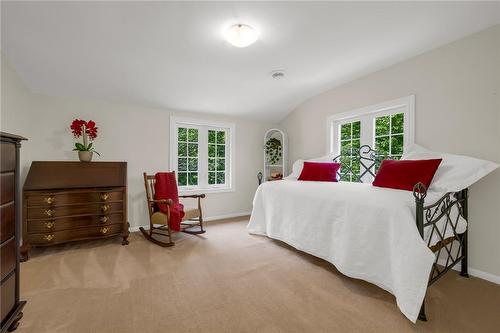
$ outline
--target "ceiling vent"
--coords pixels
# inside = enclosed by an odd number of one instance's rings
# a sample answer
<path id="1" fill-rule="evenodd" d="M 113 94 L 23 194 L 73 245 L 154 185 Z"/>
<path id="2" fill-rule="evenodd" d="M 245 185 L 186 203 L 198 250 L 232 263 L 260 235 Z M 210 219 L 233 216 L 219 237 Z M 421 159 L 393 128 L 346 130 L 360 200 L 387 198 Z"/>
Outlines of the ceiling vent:
<path id="1" fill-rule="evenodd" d="M 271 72 L 271 77 L 274 79 L 278 79 L 276 80 L 282 79 L 285 75 L 284 71 L 280 70 L 276 70 Z"/>

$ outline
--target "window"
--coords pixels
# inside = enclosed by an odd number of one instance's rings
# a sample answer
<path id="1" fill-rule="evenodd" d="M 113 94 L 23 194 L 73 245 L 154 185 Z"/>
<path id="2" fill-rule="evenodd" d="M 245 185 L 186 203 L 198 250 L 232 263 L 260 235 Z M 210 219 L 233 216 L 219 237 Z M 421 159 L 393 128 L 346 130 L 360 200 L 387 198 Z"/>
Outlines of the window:
<path id="1" fill-rule="evenodd" d="M 404 139 L 404 113 L 397 113 L 388 115 L 375 118 L 375 150 L 383 155 L 393 159 L 400 159 L 403 153 Z"/>
<path id="2" fill-rule="evenodd" d="M 226 184 L 226 131 L 222 130 L 208 130 L 208 185 L 222 184 Z"/>
<path id="3" fill-rule="evenodd" d="M 345 155 L 340 162 L 342 167 L 350 172 L 342 174 L 341 180 L 346 181 L 352 181 L 358 178 L 354 177 L 354 173 L 355 174 L 359 175 L 360 168 L 359 161 L 353 158 L 359 149 L 361 145 L 361 121 L 354 121 L 346 123 L 340 125 L 340 151 Z"/>
<path id="4" fill-rule="evenodd" d="M 171 149 L 171 169 L 176 171 L 178 184 L 180 192 L 219 192 L 234 190 L 231 171 L 234 142 L 234 124 L 222 123 L 175 117 L 171 117 L 170 133 Z"/>
<path id="5" fill-rule="evenodd" d="M 199 149 L 198 134 L 199 130 L 196 128 L 191 128 L 187 127 L 177 127 L 177 136 L 178 140 L 177 147 L 178 147 L 177 154 L 177 177 L 179 186 L 198 186 L 198 178 L 199 170 L 198 165 Z"/>
<path id="6" fill-rule="evenodd" d="M 329 152 L 336 156 L 342 153 L 345 157 L 341 162 L 343 167 L 348 166 L 349 173 L 343 176 L 341 180 L 352 181 L 359 179 L 352 176 L 360 172 L 359 162 L 349 157 L 356 155 L 361 145 L 368 145 L 377 151 L 383 158 L 400 159 L 406 146 L 414 142 L 414 114 L 415 96 L 410 96 L 368 107 L 330 116 L 327 121 L 328 129 L 328 142 Z"/>

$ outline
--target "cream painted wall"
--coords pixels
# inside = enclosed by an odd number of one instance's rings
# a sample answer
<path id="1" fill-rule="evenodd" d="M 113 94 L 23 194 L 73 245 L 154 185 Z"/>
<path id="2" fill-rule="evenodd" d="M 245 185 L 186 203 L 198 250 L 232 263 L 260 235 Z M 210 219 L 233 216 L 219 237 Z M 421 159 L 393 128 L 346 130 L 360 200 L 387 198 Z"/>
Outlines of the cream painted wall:
<path id="1" fill-rule="evenodd" d="M 452 153 L 463 154 L 500 163 L 500 26 L 496 26 L 354 81 L 312 98 L 295 109 L 280 125 L 289 136 L 289 163 L 299 158 L 309 158 L 323 155 L 326 151 L 326 118 L 330 115 L 414 94 L 416 95 L 416 142 L 430 149 Z M 494 275 L 500 280 L 500 169 L 489 175 L 470 188 L 470 267 Z"/>
<path id="2" fill-rule="evenodd" d="M 30 93 L 23 84 L 15 71 L 4 56 L 2 56 L 1 130 L 25 136 L 29 139 L 22 147 L 22 172 L 23 182 L 32 160 L 77 160 L 76 153 L 71 150 L 74 141 L 68 127 L 74 118 L 90 119 L 95 120 L 100 129 L 100 134 L 94 145 L 103 157 L 94 156 L 96 161 L 128 161 L 129 209 L 129 220 L 132 227 L 148 224 L 142 173 L 169 169 L 169 119 L 171 115 L 191 117 L 236 123 L 235 192 L 207 194 L 204 204 L 204 213 L 206 217 L 215 217 L 250 212 L 254 193 L 258 185 L 256 175 L 262 168 L 262 142 L 265 131 L 274 125 L 227 117 L 211 116 L 203 114 L 173 112 L 168 110 L 131 106 L 88 100 L 44 96 Z"/>

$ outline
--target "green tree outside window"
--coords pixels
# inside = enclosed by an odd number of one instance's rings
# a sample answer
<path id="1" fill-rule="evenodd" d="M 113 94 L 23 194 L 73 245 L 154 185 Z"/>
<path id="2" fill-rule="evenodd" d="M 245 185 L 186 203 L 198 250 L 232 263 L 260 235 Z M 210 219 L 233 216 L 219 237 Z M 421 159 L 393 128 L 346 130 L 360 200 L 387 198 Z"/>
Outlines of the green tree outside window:
<path id="1" fill-rule="evenodd" d="M 178 144 L 177 145 L 178 150 L 177 163 L 177 172 L 178 170 L 177 178 L 178 186 L 194 186 L 198 185 L 198 129 L 195 128 L 179 127 L 177 137 Z"/>

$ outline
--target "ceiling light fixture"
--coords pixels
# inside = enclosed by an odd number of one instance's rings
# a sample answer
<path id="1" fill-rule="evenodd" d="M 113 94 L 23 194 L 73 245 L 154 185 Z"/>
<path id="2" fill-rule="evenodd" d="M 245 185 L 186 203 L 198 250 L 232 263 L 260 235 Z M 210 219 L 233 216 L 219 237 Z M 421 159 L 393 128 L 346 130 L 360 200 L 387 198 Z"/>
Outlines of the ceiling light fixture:
<path id="1" fill-rule="evenodd" d="M 250 45 L 254 43 L 257 39 L 258 35 L 256 31 L 251 26 L 244 24 L 235 24 L 226 29 L 225 33 L 225 37 L 228 42 L 234 46 L 242 48 Z"/>

